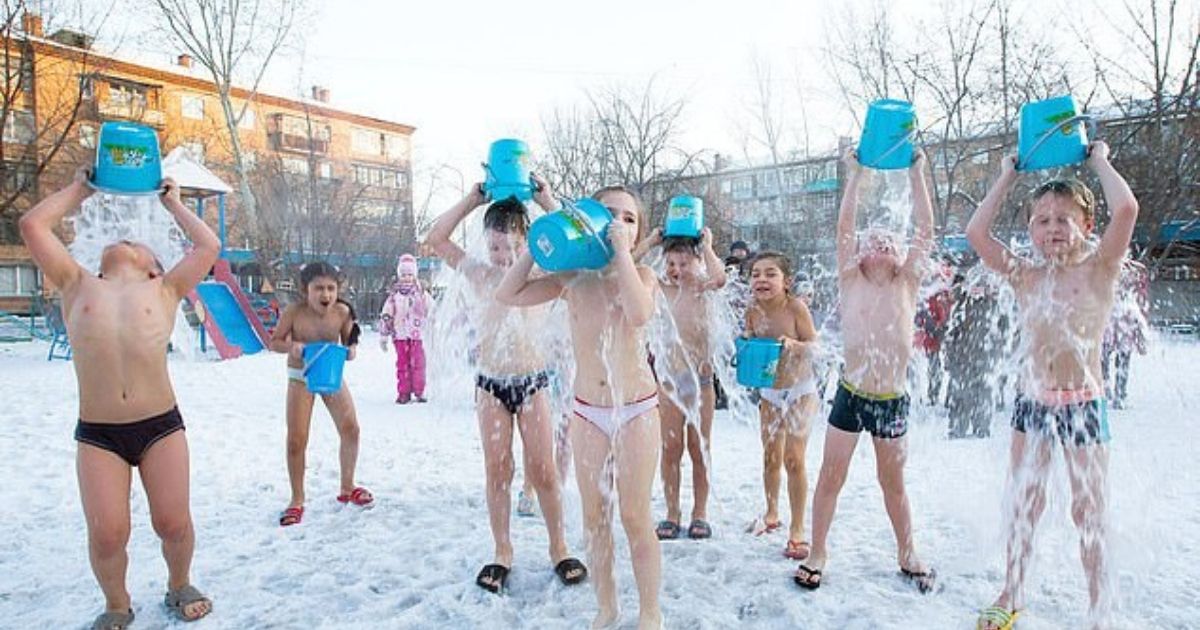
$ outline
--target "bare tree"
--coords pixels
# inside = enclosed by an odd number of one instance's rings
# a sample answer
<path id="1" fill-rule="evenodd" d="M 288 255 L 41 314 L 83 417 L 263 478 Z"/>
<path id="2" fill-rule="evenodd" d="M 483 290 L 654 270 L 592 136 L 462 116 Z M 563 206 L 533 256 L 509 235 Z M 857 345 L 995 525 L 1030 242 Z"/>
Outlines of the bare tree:
<path id="1" fill-rule="evenodd" d="M 4 44 L 0 82 L 0 125 L 4 129 L 0 141 L 0 244 L 20 242 L 15 221 L 41 192 L 40 186 L 48 175 L 63 175 L 90 156 L 91 149 L 77 141 L 77 123 L 88 116 L 92 98 L 92 78 L 104 65 L 103 58 L 93 54 L 89 44 L 105 27 L 113 5 L 88 10 L 78 3 L 38 3 L 41 14 L 23 0 L 4 0 L 0 14 L 0 39 Z M 40 31 L 69 13 L 83 24 L 78 39 L 69 46 L 44 40 Z M 49 46 L 56 46 L 57 54 L 44 54 Z"/>
<path id="2" fill-rule="evenodd" d="M 238 178 L 241 210 L 252 220 L 258 210 L 252 184 L 251 171 L 241 144 L 238 127 L 272 61 L 293 35 L 293 28 L 305 5 L 304 0 L 151 0 L 161 19 L 167 33 L 208 73 L 216 88 L 230 145 L 234 170 Z M 234 86 L 245 86 L 248 96 L 239 104 L 233 100 Z"/>

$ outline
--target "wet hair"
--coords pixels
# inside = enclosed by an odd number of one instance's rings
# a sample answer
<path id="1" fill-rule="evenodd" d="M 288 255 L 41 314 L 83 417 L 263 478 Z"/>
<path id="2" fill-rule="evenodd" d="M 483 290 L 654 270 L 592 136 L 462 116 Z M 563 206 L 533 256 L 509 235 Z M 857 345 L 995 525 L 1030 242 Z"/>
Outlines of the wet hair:
<path id="1" fill-rule="evenodd" d="M 342 298 L 338 298 L 337 303 L 343 304 L 348 308 L 352 322 L 351 331 L 348 337 L 346 345 L 351 346 L 357 345 L 361 334 L 361 328 L 358 323 L 357 316 L 354 308 L 349 302 Z"/>
<path id="2" fill-rule="evenodd" d="M 663 239 L 662 246 L 664 254 L 677 253 L 685 253 L 698 258 L 700 257 L 699 246 L 699 239 L 695 237 L 677 237 L 667 237 Z"/>
<path id="3" fill-rule="evenodd" d="M 604 186 L 597 190 L 591 197 L 593 200 L 600 201 L 603 196 L 610 193 L 623 193 L 628 195 L 634 200 L 634 204 L 637 212 L 638 222 L 637 233 L 634 240 L 635 243 L 639 242 L 644 238 L 644 234 L 646 227 L 646 215 L 643 203 L 639 194 L 632 189 L 622 184 Z"/>
<path id="4" fill-rule="evenodd" d="M 1095 221 L 1095 197 L 1093 193 L 1087 186 L 1077 179 L 1069 178 L 1065 179 L 1052 179 L 1041 184 L 1031 193 L 1031 205 L 1028 216 L 1032 216 L 1032 204 L 1049 194 L 1070 199 L 1082 210 L 1085 220 L 1091 222 Z"/>
<path id="5" fill-rule="evenodd" d="M 315 261 L 307 264 L 302 267 L 300 274 L 302 292 L 306 292 L 309 284 L 318 278 L 323 277 L 331 278 L 340 283 L 340 274 L 336 267 L 324 261 Z"/>
<path id="6" fill-rule="evenodd" d="M 763 251 L 754 255 L 751 260 L 751 270 L 757 264 L 762 261 L 772 261 L 779 267 L 786 280 L 794 277 L 791 260 L 781 252 L 773 251 Z M 791 295 L 791 282 L 785 281 L 784 286 L 786 292 Z"/>
<path id="7" fill-rule="evenodd" d="M 486 210 L 484 216 L 484 227 L 501 233 L 525 235 L 529 231 L 530 222 L 527 210 L 524 204 L 514 197 L 508 198 L 494 202 Z"/>

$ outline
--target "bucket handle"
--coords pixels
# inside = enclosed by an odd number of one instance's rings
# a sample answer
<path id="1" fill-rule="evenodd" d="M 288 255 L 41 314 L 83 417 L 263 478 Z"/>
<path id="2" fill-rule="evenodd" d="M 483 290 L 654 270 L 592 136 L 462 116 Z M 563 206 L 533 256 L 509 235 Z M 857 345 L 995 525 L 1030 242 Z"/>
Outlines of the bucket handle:
<path id="1" fill-rule="evenodd" d="M 562 202 L 563 206 L 561 210 L 576 219 L 577 222 L 582 225 L 584 229 L 590 236 L 598 241 L 601 246 L 610 257 L 613 253 L 609 246 L 599 233 L 595 230 L 587 216 L 569 199 L 563 197 Z M 614 216 L 613 221 L 617 220 Z"/>
<path id="2" fill-rule="evenodd" d="M 1097 127 L 1093 116 L 1085 114 L 1079 114 L 1072 117 L 1059 123 L 1042 133 L 1030 149 L 1028 153 L 1024 165 L 1019 160 L 1016 166 L 1016 170 L 1021 171 L 1026 170 L 1028 162 L 1048 139 L 1063 129 L 1079 122 L 1083 122 L 1087 128 L 1089 139 L 1095 136 Z"/>
<path id="3" fill-rule="evenodd" d="M 876 168 L 875 165 L 881 163 L 893 153 L 899 149 L 906 143 L 911 142 L 915 142 L 919 131 L 914 123 L 913 128 L 903 137 L 884 152 L 871 164 L 862 164 L 869 168 Z"/>
<path id="4" fill-rule="evenodd" d="M 333 344 L 327 343 L 313 356 L 311 361 L 306 361 L 303 367 L 302 372 L 303 376 L 307 376 L 312 367 L 320 358 Z"/>

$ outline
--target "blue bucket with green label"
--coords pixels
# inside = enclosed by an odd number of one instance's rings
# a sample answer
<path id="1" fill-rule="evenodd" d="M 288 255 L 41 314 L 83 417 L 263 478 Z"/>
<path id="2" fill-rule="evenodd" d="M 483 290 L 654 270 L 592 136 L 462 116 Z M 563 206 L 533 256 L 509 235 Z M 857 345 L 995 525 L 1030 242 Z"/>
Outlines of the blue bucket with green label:
<path id="1" fill-rule="evenodd" d="M 893 99 L 882 99 L 871 103 L 868 109 L 858 149 L 858 160 L 863 166 L 879 170 L 892 170 L 909 168 L 913 162 L 914 152 L 913 140 L 917 130 L 917 122 L 915 110 L 912 104 L 906 101 Z"/>
<path id="2" fill-rule="evenodd" d="M 746 387 L 755 388 L 769 388 L 774 386 L 778 364 L 782 350 L 782 344 L 778 339 L 770 338 L 739 338 L 735 339 L 736 353 L 736 377 L 739 384 Z"/>
<path id="3" fill-rule="evenodd" d="M 1087 158 L 1089 116 L 1079 114 L 1073 96 L 1066 95 L 1024 104 L 1020 109 L 1018 129 L 1018 159 L 1016 169 L 1026 171 L 1048 169 L 1081 163 Z"/>
<path id="4" fill-rule="evenodd" d="M 699 238 L 704 227 L 703 200 L 697 197 L 689 195 L 674 196 L 670 201 L 666 221 L 663 232 L 663 237 L 676 237 Z"/>
<path id="5" fill-rule="evenodd" d="M 303 357 L 304 365 L 303 372 L 308 390 L 316 394 L 330 394 L 335 393 L 341 389 L 344 366 L 348 356 L 348 348 L 337 343 L 323 342 L 305 344 L 303 351 Z"/>
<path id="6" fill-rule="evenodd" d="M 530 227 L 527 239 L 533 259 L 544 270 L 554 272 L 585 269 L 596 270 L 604 268 L 612 258 L 612 248 L 607 238 L 607 229 L 613 218 L 611 212 L 600 202 L 590 198 L 584 198 L 573 202 L 567 201 L 560 210 L 543 215 L 533 222 Z"/>
<path id="7" fill-rule="evenodd" d="M 104 122 L 101 127 L 98 138 L 93 173 L 90 185 L 97 190 L 115 195 L 147 195 L 160 193 L 162 178 L 161 155 L 157 136 L 153 129 L 143 125 L 125 122 Z"/>
<path id="8" fill-rule="evenodd" d="M 483 165 L 485 170 L 484 191 L 494 202 L 514 197 L 521 201 L 529 201 L 533 196 L 535 185 L 532 179 L 531 164 L 531 155 L 528 145 L 519 139 L 501 139 L 492 143 L 489 150 L 487 163 Z"/>

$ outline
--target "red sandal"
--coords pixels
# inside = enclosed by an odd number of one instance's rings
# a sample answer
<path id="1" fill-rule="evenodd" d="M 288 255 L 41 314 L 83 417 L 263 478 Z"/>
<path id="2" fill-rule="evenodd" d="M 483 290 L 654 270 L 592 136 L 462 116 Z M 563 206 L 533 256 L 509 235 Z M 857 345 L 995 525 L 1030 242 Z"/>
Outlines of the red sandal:
<path id="1" fill-rule="evenodd" d="M 285 527 L 298 524 L 302 521 L 304 510 L 304 506 L 296 506 L 285 509 L 280 518 L 279 525 Z"/>
<path id="2" fill-rule="evenodd" d="M 801 561 L 807 559 L 810 554 L 811 550 L 810 544 L 806 541 L 796 541 L 788 539 L 783 555 L 789 559 Z"/>
<path id="3" fill-rule="evenodd" d="M 373 495 L 364 487 L 357 487 L 350 493 L 337 496 L 337 501 L 341 503 L 349 503 L 361 507 L 368 507 L 372 505 L 374 501 Z"/>

